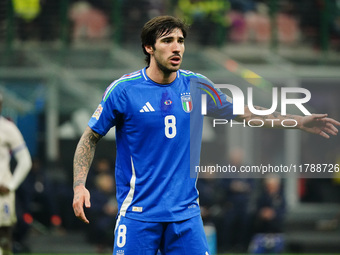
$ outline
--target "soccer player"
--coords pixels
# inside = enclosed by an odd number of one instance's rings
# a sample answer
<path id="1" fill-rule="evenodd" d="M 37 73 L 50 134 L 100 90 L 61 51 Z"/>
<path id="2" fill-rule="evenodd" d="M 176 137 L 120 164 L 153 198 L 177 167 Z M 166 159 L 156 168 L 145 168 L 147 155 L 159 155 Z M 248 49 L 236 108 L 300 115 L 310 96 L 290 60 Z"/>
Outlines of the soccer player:
<path id="1" fill-rule="evenodd" d="M 0 255 L 8 255 L 12 254 L 12 230 L 17 220 L 15 212 L 15 191 L 26 177 L 32 166 L 30 154 L 27 148 L 21 133 L 14 123 L 0 116 Z M 13 173 L 11 173 L 10 164 L 11 155 L 14 155 L 17 163 Z M 0 113 L 1 113 L 3 97 L 0 93 Z"/>
<path id="2" fill-rule="evenodd" d="M 219 100 L 207 96 L 207 115 L 224 119 L 246 120 L 254 117 L 246 106 L 244 116 L 234 116 L 232 112 L 232 100 L 214 87 L 213 83 L 202 75 L 180 69 L 184 51 L 184 42 L 187 32 L 185 24 L 179 19 L 169 16 L 159 16 L 148 21 L 144 26 L 141 33 L 142 48 L 146 57 L 147 67 L 126 75 L 115 81 L 107 88 L 98 107 L 91 118 L 77 146 L 74 157 L 74 194 L 73 207 L 75 215 L 85 223 L 89 223 L 84 211 L 84 206 L 90 208 L 90 193 L 85 187 L 86 178 L 99 140 L 114 126 L 116 127 L 116 141 L 117 151 L 115 172 L 116 184 L 116 193 L 119 209 L 119 215 L 115 226 L 114 254 L 134 255 L 143 254 L 156 254 L 158 249 L 164 254 L 173 254 L 208 255 L 209 251 L 200 214 L 196 184 L 196 178 L 191 178 L 190 169 L 199 163 L 203 117 L 197 104 L 201 99 L 201 95 L 208 92 Z M 300 129 L 326 137 L 337 134 L 335 126 L 340 123 L 321 114 L 303 117 L 297 116 L 282 116 L 275 112 L 275 116 L 266 116 L 272 119 L 295 119 Z"/>

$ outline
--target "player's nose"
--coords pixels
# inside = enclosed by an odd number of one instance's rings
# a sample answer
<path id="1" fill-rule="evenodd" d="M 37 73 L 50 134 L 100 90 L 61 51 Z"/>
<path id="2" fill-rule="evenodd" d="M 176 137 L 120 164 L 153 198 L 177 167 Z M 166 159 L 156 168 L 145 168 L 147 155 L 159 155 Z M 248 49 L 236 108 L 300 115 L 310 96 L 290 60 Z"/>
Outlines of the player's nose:
<path id="1" fill-rule="evenodd" d="M 181 52 L 181 47 L 180 43 L 176 42 L 174 42 L 172 46 L 172 52 L 177 53 Z"/>

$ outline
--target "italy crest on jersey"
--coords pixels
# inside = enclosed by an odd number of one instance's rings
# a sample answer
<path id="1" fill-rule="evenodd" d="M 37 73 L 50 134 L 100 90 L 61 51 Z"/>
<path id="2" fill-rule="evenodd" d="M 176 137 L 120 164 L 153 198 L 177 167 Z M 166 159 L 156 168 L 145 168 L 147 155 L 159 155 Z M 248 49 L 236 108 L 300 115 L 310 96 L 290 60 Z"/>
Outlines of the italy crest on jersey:
<path id="1" fill-rule="evenodd" d="M 190 113 L 192 110 L 193 109 L 192 98 L 190 94 L 190 92 L 186 93 L 181 94 L 181 100 L 183 109 L 186 113 Z"/>

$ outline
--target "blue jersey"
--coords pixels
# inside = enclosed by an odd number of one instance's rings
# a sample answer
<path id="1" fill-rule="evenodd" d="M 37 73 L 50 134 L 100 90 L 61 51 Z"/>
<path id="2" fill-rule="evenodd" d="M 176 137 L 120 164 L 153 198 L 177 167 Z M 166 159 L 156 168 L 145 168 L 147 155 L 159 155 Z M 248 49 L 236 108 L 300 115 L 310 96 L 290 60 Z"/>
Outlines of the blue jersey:
<path id="1" fill-rule="evenodd" d="M 214 88 L 212 83 L 203 76 L 189 71 L 179 70 L 176 78 L 171 84 L 160 84 L 153 82 L 147 75 L 145 69 L 123 76 L 111 84 L 104 93 L 102 100 L 89 122 L 89 127 L 99 134 L 104 136 L 112 127 L 116 126 L 116 144 L 117 148 L 115 172 L 116 184 L 116 193 L 120 215 L 133 219 L 152 222 L 165 222 L 185 220 L 200 214 L 196 184 L 197 176 L 190 176 L 190 169 L 199 164 L 202 135 L 203 119 L 200 106 L 202 94 L 207 94 L 207 114 L 219 118 L 230 119 L 234 117 L 232 113 L 232 104 L 226 95 Z"/>

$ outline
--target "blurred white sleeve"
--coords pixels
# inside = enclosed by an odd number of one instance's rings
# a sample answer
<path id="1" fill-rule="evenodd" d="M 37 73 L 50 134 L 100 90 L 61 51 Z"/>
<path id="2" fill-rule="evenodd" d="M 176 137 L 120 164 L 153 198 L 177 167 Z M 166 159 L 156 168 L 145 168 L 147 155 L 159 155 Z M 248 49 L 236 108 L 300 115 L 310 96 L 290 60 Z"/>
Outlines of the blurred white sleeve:
<path id="1" fill-rule="evenodd" d="M 8 185 L 8 187 L 11 191 L 15 191 L 25 179 L 32 166 L 32 163 L 30 154 L 27 147 L 25 145 L 25 147 L 16 152 L 14 155 L 15 158 L 17 163 L 13 173 L 13 177 L 11 181 Z"/>

